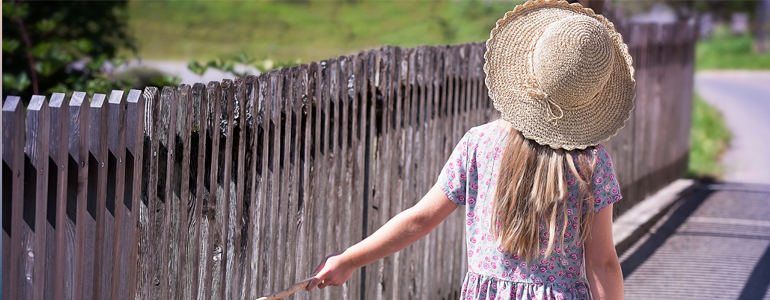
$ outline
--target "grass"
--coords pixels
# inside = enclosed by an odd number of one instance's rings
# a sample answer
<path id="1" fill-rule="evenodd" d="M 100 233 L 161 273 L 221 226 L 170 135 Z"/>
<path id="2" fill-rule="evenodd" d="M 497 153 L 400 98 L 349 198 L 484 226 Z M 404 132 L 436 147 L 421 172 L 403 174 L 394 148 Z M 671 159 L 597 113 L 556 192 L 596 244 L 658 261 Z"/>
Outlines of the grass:
<path id="1" fill-rule="evenodd" d="M 770 70 L 770 52 L 763 54 L 754 53 L 753 49 L 754 39 L 750 34 L 736 36 L 729 33 L 726 28 L 719 28 L 711 39 L 699 41 L 696 47 L 696 70 L 723 69 Z"/>
<path id="2" fill-rule="evenodd" d="M 693 115 L 691 131 L 689 162 L 688 166 L 687 177 L 693 177 L 717 179 L 721 177 L 723 171 L 719 163 L 721 156 L 729 145 L 730 139 L 730 133 L 721 114 L 717 110 L 706 103 L 700 96 L 696 95 L 693 102 Z"/>
<path id="3" fill-rule="evenodd" d="M 313 61 L 349 54 L 383 45 L 394 45 L 408 47 L 484 41 L 497 20 L 521 1 L 503 2 L 471 1 L 363 1 L 359 2 L 331 1 L 285 2 L 255 1 L 133 1 L 129 3 L 130 27 L 139 44 L 139 56 L 145 59 L 162 60 L 205 60 L 234 55 L 242 51 L 254 57 L 291 61 L 298 59 L 304 62 Z"/>

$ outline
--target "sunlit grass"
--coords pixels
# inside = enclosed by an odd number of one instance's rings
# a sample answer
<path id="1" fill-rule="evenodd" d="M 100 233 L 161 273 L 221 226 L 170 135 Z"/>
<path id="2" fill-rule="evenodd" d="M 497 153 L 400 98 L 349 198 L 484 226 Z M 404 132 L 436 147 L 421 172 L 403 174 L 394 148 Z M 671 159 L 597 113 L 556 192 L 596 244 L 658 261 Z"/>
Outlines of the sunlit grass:
<path id="1" fill-rule="evenodd" d="M 330 1 L 289 2 L 251 1 L 134 1 L 129 4 L 130 26 L 139 43 L 139 56 L 146 59 L 185 60 L 205 60 L 234 55 L 242 51 L 256 58 L 270 58 L 280 60 L 292 60 L 299 59 L 305 62 L 329 58 L 387 45 L 394 45 L 406 47 L 485 41 L 496 21 L 521 1 L 504 2 L 458 1 L 364 1 L 360 2 Z"/>
<path id="2" fill-rule="evenodd" d="M 688 177 L 699 177 L 720 178 L 723 171 L 719 163 L 719 159 L 729 145 L 730 139 L 730 133 L 720 112 L 706 103 L 701 97 L 696 95 L 693 102 L 693 115 L 691 131 L 689 162 L 687 174 Z"/>
<path id="3" fill-rule="evenodd" d="M 753 51 L 754 43 L 754 38 L 749 34 L 735 36 L 728 32 L 726 28 L 721 28 L 715 32 L 713 37 L 707 40 L 699 41 L 696 48 L 696 70 L 719 69 L 740 69 L 763 70 L 770 70 L 770 52 L 763 54 L 758 54 Z"/>

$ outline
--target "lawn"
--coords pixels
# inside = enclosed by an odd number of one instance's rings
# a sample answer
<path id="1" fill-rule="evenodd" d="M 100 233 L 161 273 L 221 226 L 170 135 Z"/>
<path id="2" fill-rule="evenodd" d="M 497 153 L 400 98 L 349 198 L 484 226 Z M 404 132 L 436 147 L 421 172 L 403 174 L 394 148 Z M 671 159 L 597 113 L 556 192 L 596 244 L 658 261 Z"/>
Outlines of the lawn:
<path id="1" fill-rule="evenodd" d="M 243 52 L 253 57 L 289 61 L 299 59 L 304 62 L 319 60 L 352 53 L 385 45 L 394 45 L 406 47 L 485 41 L 496 21 L 521 1 L 502 2 L 476 1 L 373 1 L 360 2 L 330 1 L 289 2 L 251 1 L 134 1 L 129 3 L 130 27 L 139 44 L 139 56 L 144 59 L 161 60 L 205 60 L 231 56 Z"/>
<path id="2" fill-rule="evenodd" d="M 693 113 L 690 143 L 689 168 L 688 166 L 687 177 L 706 177 L 716 179 L 720 178 L 723 170 L 719 163 L 719 159 L 729 145 L 730 139 L 730 133 L 720 112 L 705 102 L 700 96 L 696 95 L 693 101 Z"/>
<path id="3" fill-rule="evenodd" d="M 725 28 L 719 28 L 711 39 L 699 41 L 696 47 L 696 70 L 721 69 L 738 69 L 761 70 L 770 70 L 770 52 L 763 54 L 758 54 L 753 51 L 754 38 L 750 34 L 738 35 L 733 35 Z"/>

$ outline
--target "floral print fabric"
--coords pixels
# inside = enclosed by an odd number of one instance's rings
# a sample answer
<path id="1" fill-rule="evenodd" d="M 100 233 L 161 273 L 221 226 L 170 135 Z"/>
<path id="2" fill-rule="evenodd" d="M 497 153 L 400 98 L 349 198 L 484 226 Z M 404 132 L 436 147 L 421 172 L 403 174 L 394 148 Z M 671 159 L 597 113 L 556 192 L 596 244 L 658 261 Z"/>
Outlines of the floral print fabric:
<path id="1" fill-rule="evenodd" d="M 577 216 L 578 183 L 575 175 L 568 171 L 567 178 L 568 187 L 567 212 L 570 217 L 564 237 L 564 245 L 557 243 L 548 259 L 541 256 L 528 262 L 498 247 L 490 230 L 491 211 L 500 165 L 508 134 L 501 120 L 470 129 L 456 147 L 439 175 L 438 184 L 453 203 L 465 205 L 467 254 L 469 268 L 462 287 L 461 299 L 591 299 L 589 286 L 585 274 L 583 247 L 579 239 Z M 594 199 L 594 210 L 598 211 L 621 199 L 619 188 L 610 156 L 599 144 L 595 153 L 597 157 L 593 177 Z M 543 221 L 540 226 L 541 238 L 541 254 L 545 253 L 548 235 Z M 562 216 L 557 216 L 557 220 L 562 220 Z"/>

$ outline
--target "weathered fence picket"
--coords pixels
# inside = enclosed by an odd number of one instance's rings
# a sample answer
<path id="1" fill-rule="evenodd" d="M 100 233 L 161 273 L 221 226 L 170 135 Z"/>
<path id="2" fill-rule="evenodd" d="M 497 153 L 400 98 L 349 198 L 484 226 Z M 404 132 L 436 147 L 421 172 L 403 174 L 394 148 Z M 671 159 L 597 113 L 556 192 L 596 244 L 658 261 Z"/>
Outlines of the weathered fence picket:
<path id="1" fill-rule="evenodd" d="M 85 93 L 53 94 L 49 102 L 42 96 L 33 97 L 25 113 L 21 99 L 11 96 L 3 103 L 3 294 L 6 299 L 252 299 L 284 288 L 311 275 L 324 256 L 346 248 L 376 231 L 389 219 L 414 204 L 433 187 L 437 175 L 457 142 L 469 128 L 493 120 L 497 115 L 486 92 L 483 68 L 484 44 L 466 44 L 453 46 L 406 48 L 388 47 L 233 80 L 168 87 L 95 94 L 90 101 Z M 612 153 L 624 198 L 615 208 L 618 214 L 682 174 L 687 162 L 692 90 L 694 28 L 689 25 L 620 24 L 618 28 L 624 34 L 634 61 L 637 84 L 636 108 L 622 131 L 604 145 Z M 466 263 L 463 214 L 459 209 L 425 238 L 394 255 L 357 270 L 344 286 L 295 295 L 295 299 L 457 299 Z"/>

